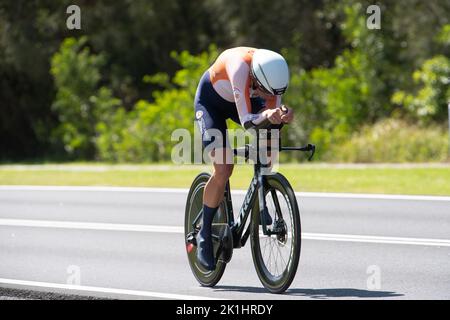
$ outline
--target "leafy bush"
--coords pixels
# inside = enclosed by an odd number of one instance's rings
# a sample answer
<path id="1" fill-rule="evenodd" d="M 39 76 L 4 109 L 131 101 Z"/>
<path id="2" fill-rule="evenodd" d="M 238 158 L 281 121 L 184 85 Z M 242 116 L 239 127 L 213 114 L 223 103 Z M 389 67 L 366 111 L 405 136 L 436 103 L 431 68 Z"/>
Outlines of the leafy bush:
<path id="1" fill-rule="evenodd" d="M 163 161 L 170 160 L 172 143 L 171 136 L 174 129 L 185 128 L 193 134 L 194 128 L 194 115 L 193 102 L 198 82 L 203 73 L 217 56 L 217 49 L 212 45 L 208 52 L 195 56 L 186 51 L 179 53 L 172 53 L 172 57 L 180 64 L 181 68 L 172 79 L 164 73 L 144 77 L 144 81 L 160 86 L 163 90 L 153 91 L 153 101 L 139 100 L 128 113 L 122 106 L 122 101 L 114 97 L 110 89 L 99 85 L 101 79 L 100 70 L 104 62 L 104 56 L 100 54 L 92 54 L 86 44 L 88 39 L 82 36 L 80 39 L 68 38 L 63 42 L 58 52 L 53 56 L 51 73 L 54 77 L 57 90 L 57 96 L 52 108 L 57 113 L 60 123 L 59 127 L 54 131 L 53 138 L 63 143 L 66 152 L 74 158 L 93 159 L 124 162 Z"/>
<path id="2" fill-rule="evenodd" d="M 101 77 L 100 69 L 103 65 L 105 60 L 103 55 L 92 54 L 86 45 L 87 37 L 82 37 L 78 39 L 68 38 L 63 41 L 59 50 L 51 59 L 51 70 L 57 90 L 56 98 L 52 106 L 53 111 L 58 115 L 59 125 L 53 132 L 53 139 L 62 143 L 66 152 L 73 158 L 92 159 L 96 153 L 95 145 L 96 129 L 97 123 L 109 117 L 122 102 L 113 97 L 110 89 L 106 87 L 98 88 Z"/>
<path id="3" fill-rule="evenodd" d="M 292 142 L 303 141 L 310 141 L 318 144 L 317 158 L 321 159 L 324 152 L 333 145 L 345 141 L 362 123 L 366 123 L 385 113 L 385 104 L 381 93 L 384 88 L 384 83 L 378 75 L 378 70 L 385 68 L 382 55 L 383 39 L 378 33 L 368 30 L 365 24 L 364 8 L 358 2 L 351 5 L 347 4 L 343 8 L 345 15 L 344 23 L 342 27 L 345 35 L 352 48 L 344 49 L 341 55 L 337 56 L 332 68 L 319 67 L 308 71 L 300 69 L 294 67 L 291 78 L 290 87 L 285 98 L 285 102 L 296 110 L 297 117 L 293 125 L 288 129 L 289 133 L 288 139 Z"/>
<path id="4" fill-rule="evenodd" d="M 365 163 L 378 162 L 415 162 L 446 161 L 448 153 L 448 136 L 445 128 L 435 127 L 421 127 L 409 124 L 403 121 L 392 119 L 387 119 L 379 122 L 372 126 L 366 126 L 362 128 L 360 132 L 353 134 L 351 138 L 343 144 L 335 146 L 328 151 L 325 156 L 325 160 L 341 162 L 361 162 Z"/>
<path id="5" fill-rule="evenodd" d="M 450 60 L 443 54 L 426 61 L 413 75 L 418 90 L 399 91 L 392 97 L 392 82 L 395 77 L 395 63 L 386 61 L 386 35 L 366 28 L 364 8 L 361 4 L 346 1 L 341 10 L 344 16 L 341 28 L 348 44 L 334 60 L 332 67 L 320 66 L 307 70 L 294 63 L 290 64 L 291 76 L 290 88 L 282 101 L 297 111 L 295 121 L 283 133 L 283 144 L 315 143 L 318 147 L 317 159 L 331 161 L 377 162 L 382 161 L 440 161 L 446 158 L 447 139 L 444 130 L 439 128 L 446 117 L 446 102 L 449 98 Z M 192 135 L 195 127 L 194 122 L 193 101 L 199 79 L 218 54 L 216 47 L 211 46 L 208 51 L 195 56 L 186 51 L 171 54 L 181 67 L 172 77 L 164 72 L 143 76 L 143 82 L 160 89 L 152 91 L 152 100 L 142 99 L 133 104 L 127 102 L 128 112 L 123 106 L 124 102 L 112 95 L 111 85 L 99 86 L 107 79 L 102 79 L 100 70 L 104 67 L 105 58 L 102 53 L 93 54 L 87 46 L 87 38 L 67 38 L 52 59 L 52 72 L 57 90 L 56 99 L 52 107 L 58 116 L 60 124 L 53 134 L 53 139 L 63 144 L 66 151 L 73 158 L 95 159 L 117 162 L 146 162 L 170 160 L 172 145 L 171 136 L 174 129 L 187 129 Z M 375 121 L 391 116 L 392 111 L 405 115 L 393 107 L 391 100 L 405 108 L 421 126 L 409 124 L 396 120 Z M 447 44 L 450 28 L 446 27 L 438 36 L 442 44 Z M 298 52 L 291 49 L 284 49 L 284 55 L 290 59 L 298 59 Z M 301 154 L 282 155 L 290 160 L 305 159 Z M 361 126 L 369 123 L 377 123 L 372 126 Z M 231 128 L 238 126 L 230 123 Z"/>
<path id="6" fill-rule="evenodd" d="M 198 82 L 203 73 L 210 65 L 217 56 L 217 49 L 212 45 L 209 51 L 195 56 L 186 51 L 179 53 L 172 53 L 172 57 L 177 60 L 181 67 L 171 80 L 167 74 L 162 73 L 144 77 L 144 81 L 157 84 L 166 89 L 153 92 L 154 101 L 141 100 L 136 103 L 132 112 L 126 113 L 120 108 L 109 121 L 100 123 L 98 127 L 100 135 L 96 141 L 100 159 L 112 161 L 146 162 L 155 161 L 166 161 L 170 159 L 173 144 L 171 137 L 173 130 L 183 128 L 189 130 L 192 136 L 194 129 L 194 109 L 193 102 Z"/>
<path id="7" fill-rule="evenodd" d="M 413 73 L 413 79 L 420 86 L 416 93 L 408 93 L 403 91 L 399 91 L 394 94 L 392 98 L 392 102 L 403 106 L 416 118 L 424 122 L 436 121 L 440 119 L 445 119 L 447 114 L 447 103 L 450 103 L 450 59 L 444 56 L 439 55 L 425 61 L 420 69 Z"/>

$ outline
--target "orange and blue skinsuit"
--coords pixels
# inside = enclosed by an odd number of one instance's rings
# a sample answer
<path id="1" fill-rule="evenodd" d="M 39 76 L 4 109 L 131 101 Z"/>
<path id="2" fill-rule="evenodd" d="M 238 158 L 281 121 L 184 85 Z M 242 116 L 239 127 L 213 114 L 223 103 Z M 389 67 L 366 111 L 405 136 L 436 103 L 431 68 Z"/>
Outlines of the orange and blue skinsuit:
<path id="1" fill-rule="evenodd" d="M 262 95 L 256 90 L 252 86 L 250 71 L 253 54 L 256 49 L 249 47 L 237 47 L 223 51 L 210 68 L 203 75 L 198 86 L 194 103 L 196 114 L 196 119 L 202 135 L 202 139 L 205 146 L 212 142 L 212 140 L 207 131 L 211 129 L 216 129 L 220 131 L 225 139 L 226 135 L 226 120 L 230 119 L 244 126 L 245 122 L 252 121 L 255 125 L 264 120 L 260 113 L 263 109 L 279 107 L 281 104 L 281 96 L 269 95 Z"/>

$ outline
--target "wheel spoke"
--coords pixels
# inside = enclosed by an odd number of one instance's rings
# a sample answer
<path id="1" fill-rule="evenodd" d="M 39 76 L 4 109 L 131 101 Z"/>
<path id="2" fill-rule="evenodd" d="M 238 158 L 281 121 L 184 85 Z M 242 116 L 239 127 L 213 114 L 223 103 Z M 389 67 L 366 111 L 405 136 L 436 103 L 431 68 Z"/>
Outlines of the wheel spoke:
<path id="1" fill-rule="evenodd" d="M 265 239 L 264 244 L 265 242 L 264 248 L 263 257 L 264 259 L 265 255 L 267 248 L 268 241 L 266 240 L 268 240 L 267 237 L 264 237 L 264 241 Z"/>
<path id="2" fill-rule="evenodd" d="M 275 271 L 275 275 L 278 276 L 281 272 L 278 271 L 278 259 L 279 253 L 278 246 L 276 242 L 278 240 L 274 240 L 274 246 L 277 250 L 276 258 L 275 263 L 276 266 Z"/>
<path id="3" fill-rule="evenodd" d="M 274 226 L 278 231 L 278 233 L 271 236 L 265 236 L 259 226 L 259 234 L 261 255 L 267 270 L 273 278 L 279 278 L 289 268 L 290 254 L 294 245 L 295 245 L 293 220 L 291 208 L 285 195 L 277 189 L 273 189 L 266 193 L 266 202 L 269 213 L 274 219 Z"/>
<path id="4" fill-rule="evenodd" d="M 281 250 L 278 245 L 277 248 L 280 254 L 281 259 L 283 263 L 283 264 L 287 266 L 287 263 L 285 261 L 281 252 Z"/>
<path id="5" fill-rule="evenodd" d="M 273 251 L 273 243 L 271 238 L 269 238 L 270 242 L 269 240 L 270 245 L 269 258 L 269 268 L 271 268 L 272 264 L 272 259 L 271 259 Z"/>

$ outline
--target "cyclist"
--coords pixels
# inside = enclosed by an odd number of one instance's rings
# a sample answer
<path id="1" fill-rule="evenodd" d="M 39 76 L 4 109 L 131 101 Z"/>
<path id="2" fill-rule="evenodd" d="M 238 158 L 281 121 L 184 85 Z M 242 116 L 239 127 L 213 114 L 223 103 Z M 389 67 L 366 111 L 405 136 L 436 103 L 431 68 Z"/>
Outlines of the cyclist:
<path id="1" fill-rule="evenodd" d="M 200 80 L 197 90 L 194 103 L 196 120 L 201 132 L 203 144 L 205 148 L 213 142 L 215 147 L 209 154 L 213 162 L 214 170 L 204 189 L 203 202 L 203 217 L 202 226 L 197 236 L 197 260 L 206 270 L 215 270 L 211 229 L 212 221 L 223 198 L 226 184 L 233 171 L 233 162 L 226 159 L 231 159 L 232 150 L 226 142 L 226 120 L 231 119 L 247 129 L 268 119 L 272 125 L 280 125 L 293 121 L 293 110 L 281 105 L 281 95 L 285 93 L 289 80 L 289 72 L 287 63 L 281 55 L 273 51 L 248 47 L 236 47 L 224 51 L 204 74 Z M 217 135 L 212 136 L 208 131 L 216 128 L 222 135 L 217 142 Z"/>

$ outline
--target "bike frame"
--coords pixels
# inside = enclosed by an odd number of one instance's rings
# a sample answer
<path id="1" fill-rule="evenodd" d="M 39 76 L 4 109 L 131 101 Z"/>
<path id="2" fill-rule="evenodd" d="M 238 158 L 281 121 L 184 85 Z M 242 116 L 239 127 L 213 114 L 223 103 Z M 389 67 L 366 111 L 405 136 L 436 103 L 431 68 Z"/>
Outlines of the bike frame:
<path id="1" fill-rule="evenodd" d="M 260 217 L 263 217 L 264 210 L 267 210 L 265 198 L 265 193 L 266 177 L 262 173 L 262 169 L 268 166 L 262 163 L 258 151 L 254 167 L 254 174 L 240 210 L 238 218 L 235 223 L 229 181 L 227 184 L 225 190 L 226 213 L 233 237 L 233 248 L 240 248 L 244 246 L 250 234 L 251 227 L 251 223 L 245 228 L 247 220 L 255 204 L 256 198 L 258 198 L 260 211 Z M 311 160 L 315 151 L 315 146 L 310 144 L 303 147 L 281 147 L 281 137 L 279 137 L 278 151 L 311 151 L 311 155 L 307 160 Z M 275 208 L 278 216 L 281 217 L 279 202 L 275 191 L 272 191 L 272 197 L 274 201 Z M 265 219 L 260 218 L 264 236 L 265 235 L 277 234 L 269 229 L 268 230 Z M 244 149 L 244 156 L 248 159 L 250 145 L 246 145 Z M 194 220 L 193 225 L 194 231 L 198 221 L 202 215 L 201 211 Z M 257 147 L 259 151 L 259 130 L 256 141 Z M 238 155 L 239 149 L 233 149 L 234 154 Z"/>
<path id="2" fill-rule="evenodd" d="M 254 174 L 240 210 L 239 215 L 235 223 L 234 219 L 234 215 L 229 182 L 227 184 L 224 197 L 225 199 L 227 211 L 228 223 L 231 229 L 233 237 L 233 248 L 239 248 L 244 246 L 250 234 L 250 223 L 246 230 L 245 228 L 246 222 L 254 206 L 257 197 L 258 196 L 260 208 L 266 208 L 266 204 L 264 194 L 264 183 L 265 179 L 261 172 L 262 165 L 258 161 L 254 166 Z M 202 215 L 202 210 L 194 220 L 192 225 L 194 229 Z M 264 234 L 266 235 L 270 234 L 268 230 L 264 219 L 262 219 L 263 229 Z M 262 213 L 261 209 L 259 213 Z M 277 210 L 279 212 L 278 207 Z"/>
<path id="3" fill-rule="evenodd" d="M 258 198 L 260 211 L 259 214 L 263 232 L 263 234 L 269 236 L 277 233 L 267 228 L 266 221 L 263 217 L 264 210 L 267 210 L 265 196 L 266 176 L 262 174 L 262 168 L 269 167 L 266 165 L 261 163 L 259 152 L 257 152 L 256 162 L 254 165 L 254 174 L 240 210 L 239 215 L 236 222 L 234 222 L 234 217 L 229 183 L 227 183 L 225 199 L 227 205 L 228 219 L 233 236 L 233 248 L 239 248 L 244 246 L 250 234 L 251 223 L 248 225 L 245 231 L 245 227 L 247 220 L 255 204 L 256 198 Z M 311 151 L 311 154 L 308 159 L 310 162 L 315 152 L 315 146 L 311 144 L 303 147 L 281 147 L 281 136 L 278 137 L 278 151 Z M 272 197 L 278 217 L 282 218 L 279 201 L 275 191 L 271 190 Z M 256 150 L 259 150 L 259 130 L 258 130 L 256 142 L 257 147 Z M 246 145 L 245 150 L 246 159 L 250 147 Z M 237 155 L 239 151 L 236 149 L 232 151 Z"/>
<path id="4" fill-rule="evenodd" d="M 265 178 L 261 173 L 261 164 L 257 163 L 254 166 L 254 174 L 240 210 L 239 215 L 236 222 L 234 222 L 234 217 L 232 209 L 231 210 L 227 210 L 229 224 L 233 235 L 233 248 L 239 248 L 244 246 L 250 234 L 251 223 L 245 228 L 246 222 L 255 204 L 257 197 L 259 202 L 260 215 L 266 207 L 264 184 L 265 186 Z M 226 195 L 227 207 L 232 208 L 232 202 L 228 184 Z M 270 232 L 267 228 L 265 219 L 261 219 L 263 228 L 263 233 L 268 236 Z"/>

